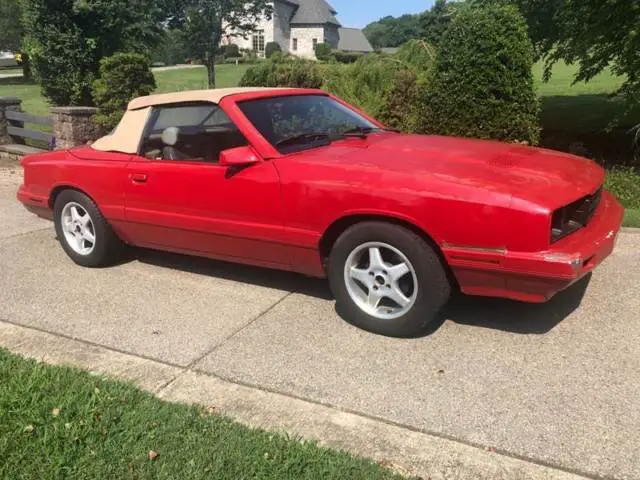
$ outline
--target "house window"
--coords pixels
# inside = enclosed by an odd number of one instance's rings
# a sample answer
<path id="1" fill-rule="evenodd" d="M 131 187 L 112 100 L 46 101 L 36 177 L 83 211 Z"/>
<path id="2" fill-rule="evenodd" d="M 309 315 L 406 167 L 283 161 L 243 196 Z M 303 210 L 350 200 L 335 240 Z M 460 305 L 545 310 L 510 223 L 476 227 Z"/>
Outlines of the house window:
<path id="1" fill-rule="evenodd" d="M 259 30 L 254 34 L 252 38 L 253 50 L 257 52 L 263 53 L 265 50 L 265 41 L 264 32 L 263 30 Z"/>
<path id="2" fill-rule="evenodd" d="M 293 45 L 292 47 L 293 51 L 297 51 L 298 49 L 298 39 L 296 38 L 295 37 L 292 41 Z"/>
<path id="3" fill-rule="evenodd" d="M 315 51 L 318 44 L 318 39 L 314 38 L 312 41 L 313 45 L 313 50 Z"/>

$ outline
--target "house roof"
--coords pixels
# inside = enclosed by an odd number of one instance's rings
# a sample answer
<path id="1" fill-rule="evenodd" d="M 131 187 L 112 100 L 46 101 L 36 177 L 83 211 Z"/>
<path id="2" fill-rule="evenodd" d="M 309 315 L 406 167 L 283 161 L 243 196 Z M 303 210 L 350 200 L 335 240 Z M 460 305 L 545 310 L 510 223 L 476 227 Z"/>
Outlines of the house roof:
<path id="1" fill-rule="evenodd" d="M 339 40 L 338 48 L 341 50 L 356 52 L 373 52 L 374 49 L 362 30 L 355 28 L 338 28 Z"/>
<path id="2" fill-rule="evenodd" d="M 338 26 L 342 26 L 336 17 L 337 12 L 326 0 L 285 0 L 289 3 L 299 5 L 290 23 L 293 25 L 308 24 L 332 24 Z"/>

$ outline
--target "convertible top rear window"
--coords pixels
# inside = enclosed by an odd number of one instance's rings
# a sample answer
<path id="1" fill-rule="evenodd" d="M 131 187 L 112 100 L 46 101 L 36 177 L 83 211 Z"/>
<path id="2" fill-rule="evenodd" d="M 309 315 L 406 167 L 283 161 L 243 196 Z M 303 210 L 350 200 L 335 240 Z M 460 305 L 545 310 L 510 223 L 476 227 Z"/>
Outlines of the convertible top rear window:
<path id="1" fill-rule="evenodd" d="M 328 96 L 311 94 L 312 95 L 293 95 L 265 98 L 245 101 L 238 104 L 239 108 L 261 134 L 281 153 L 285 154 L 325 145 L 327 136 L 334 135 L 349 131 L 369 131 L 378 130 L 377 126 L 361 115 Z"/>

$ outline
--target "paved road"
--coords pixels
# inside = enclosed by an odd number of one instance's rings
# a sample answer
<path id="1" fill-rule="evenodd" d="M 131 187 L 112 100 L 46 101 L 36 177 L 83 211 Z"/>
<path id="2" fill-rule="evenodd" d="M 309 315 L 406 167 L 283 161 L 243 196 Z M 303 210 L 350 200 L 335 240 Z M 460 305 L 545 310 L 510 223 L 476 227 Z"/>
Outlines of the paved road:
<path id="1" fill-rule="evenodd" d="M 53 228 L 22 211 L 12 202 L 19 175 L 0 169 L 0 306 L 0 319 L 68 336 L 179 366 L 188 366 L 238 382 L 380 418 L 471 444 L 495 448 L 513 455 L 595 477 L 640 479 L 640 244 L 640 234 L 622 233 L 616 252 L 592 277 L 545 305 L 528 305 L 489 299 L 459 298 L 447 309 L 442 326 L 432 335 L 411 341 L 375 337 L 340 321 L 325 283 L 288 274 L 146 251 L 135 252 L 128 261 L 107 270 L 86 270 L 73 265 L 56 243 Z"/>

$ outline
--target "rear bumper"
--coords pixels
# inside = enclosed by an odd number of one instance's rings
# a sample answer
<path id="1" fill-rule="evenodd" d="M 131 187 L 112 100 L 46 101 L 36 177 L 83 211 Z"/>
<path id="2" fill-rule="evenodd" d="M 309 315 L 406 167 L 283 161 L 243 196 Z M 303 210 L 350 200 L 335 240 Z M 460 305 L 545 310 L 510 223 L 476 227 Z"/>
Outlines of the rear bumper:
<path id="1" fill-rule="evenodd" d="M 29 211 L 43 218 L 51 220 L 53 219 L 53 213 L 49 206 L 47 196 L 35 195 L 27 191 L 27 190 L 23 183 L 19 188 L 16 197 L 25 207 Z"/>
<path id="2" fill-rule="evenodd" d="M 588 226 L 552 245 L 549 250 L 540 252 L 503 252 L 471 251 L 463 249 L 446 249 L 445 254 L 457 278 L 463 292 L 474 295 L 495 296 L 530 302 L 544 302 L 587 275 L 612 253 L 623 220 L 624 210 L 611 193 L 605 192 L 600 206 Z"/>

